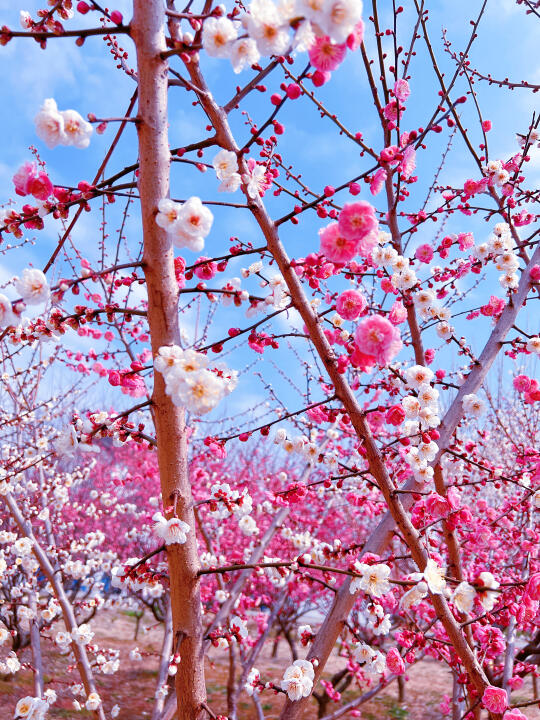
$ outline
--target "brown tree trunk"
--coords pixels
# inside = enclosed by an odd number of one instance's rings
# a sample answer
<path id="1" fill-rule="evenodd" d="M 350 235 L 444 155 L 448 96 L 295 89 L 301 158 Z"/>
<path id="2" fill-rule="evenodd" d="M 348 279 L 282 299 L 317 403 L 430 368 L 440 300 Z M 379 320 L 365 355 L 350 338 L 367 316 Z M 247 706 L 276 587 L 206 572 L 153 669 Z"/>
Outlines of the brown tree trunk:
<path id="1" fill-rule="evenodd" d="M 162 346 L 179 345 L 178 290 L 174 270 L 174 256 L 172 243 L 166 232 L 155 223 L 158 201 L 169 196 L 169 172 L 170 158 L 167 129 L 168 64 L 160 56 L 166 49 L 163 26 L 165 18 L 163 0 L 134 0 L 134 15 L 131 27 L 131 34 L 136 45 L 139 94 L 138 130 L 139 138 L 139 184 L 144 244 L 143 262 L 148 294 L 148 317 L 153 355 Z M 192 494 L 188 476 L 187 443 L 184 409 L 175 407 L 166 393 L 162 376 L 157 372 L 154 379 L 153 406 L 161 487 L 164 507 L 174 506 L 175 515 L 190 525 L 186 544 L 172 544 L 167 547 L 169 568 L 173 627 L 173 652 L 179 652 L 181 659 L 175 679 L 179 720 L 198 720 L 207 714 L 202 705 L 206 702 L 200 592 L 197 574 L 199 567 Z"/>

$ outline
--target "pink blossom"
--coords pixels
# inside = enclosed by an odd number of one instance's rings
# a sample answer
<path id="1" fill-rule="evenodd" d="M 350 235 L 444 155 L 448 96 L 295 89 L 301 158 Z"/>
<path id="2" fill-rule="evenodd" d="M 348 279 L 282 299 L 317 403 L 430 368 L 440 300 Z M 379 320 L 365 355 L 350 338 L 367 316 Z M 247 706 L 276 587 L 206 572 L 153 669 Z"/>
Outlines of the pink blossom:
<path id="1" fill-rule="evenodd" d="M 347 237 L 359 242 L 365 239 L 368 235 L 376 233 L 378 229 L 378 223 L 373 206 L 369 203 L 362 200 L 352 203 L 346 203 L 340 213 L 338 224 L 340 233 Z M 367 254 L 363 251 L 362 254 Z"/>
<path id="2" fill-rule="evenodd" d="M 316 38 L 309 50 L 309 56 L 311 64 L 318 70 L 322 72 L 334 71 L 342 62 L 346 54 L 347 48 L 345 44 L 335 45 L 328 36 L 323 36 Z"/>
<path id="3" fill-rule="evenodd" d="M 472 233 L 468 232 L 469 233 L 460 233 L 457 238 L 460 250 L 463 251 L 470 248 L 474 246 L 474 238 Z"/>
<path id="4" fill-rule="evenodd" d="M 388 294 L 397 294 L 397 291 L 392 284 L 391 279 L 387 277 L 386 277 L 381 280 L 380 286 L 382 291 Z"/>
<path id="5" fill-rule="evenodd" d="M 373 356 L 379 364 L 387 364 L 401 351 L 402 344 L 399 331 L 384 317 L 380 315 L 372 315 L 363 319 L 356 328 L 355 335 L 355 340 L 357 345 L 363 353 Z"/>
<path id="6" fill-rule="evenodd" d="M 382 412 L 374 411 L 369 413 L 366 417 L 372 431 L 375 433 L 379 430 L 385 422 L 385 416 Z"/>
<path id="7" fill-rule="evenodd" d="M 379 168 L 373 176 L 370 183 L 370 190 L 373 195 L 377 195 L 381 190 L 386 180 L 387 176 L 386 170 L 383 168 Z"/>
<path id="8" fill-rule="evenodd" d="M 16 193 L 21 196 L 32 195 L 37 199 L 43 201 L 47 200 L 53 191 L 53 186 L 47 174 L 43 171 L 39 171 L 36 163 L 25 162 L 13 177 L 13 181 Z"/>
<path id="9" fill-rule="evenodd" d="M 400 159 L 401 155 L 400 151 L 398 147 L 394 145 L 383 148 L 380 154 L 380 158 L 381 162 L 391 164 L 396 162 Z"/>
<path id="10" fill-rule="evenodd" d="M 336 309 L 339 315 L 346 320 L 354 320 L 358 318 L 366 308 L 367 303 L 362 293 L 355 290 L 351 289 L 343 292 L 338 298 L 336 304 Z"/>
<path id="11" fill-rule="evenodd" d="M 498 298 L 495 296 L 491 296 L 488 304 L 481 307 L 480 312 L 485 316 L 490 316 L 497 317 L 501 314 L 504 309 L 506 303 L 503 298 Z"/>
<path id="12" fill-rule="evenodd" d="M 124 371 L 121 377 L 121 389 L 123 394 L 128 395 L 135 398 L 142 397 L 146 394 L 146 386 L 143 378 L 137 374 L 134 374 L 129 371 Z"/>
<path id="13" fill-rule="evenodd" d="M 432 492 L 426 499 L 426 511 L 434 518 L 439 519 L 447 516 L 450 509 L 448 501 L 442 496 L 435 492 Z"/>
<path id="14" fill-rule="evenodd" d="M 537 264 L 532 267 L 530 271 L 530 275 L 531 281 L 537 282 L 540 281 L 540 265 Z"/>
<path id="15" fill-rule="evenodd" d="M 513 216 L 513 221 L 515 225 L 519 227 L 524 226 L 529 224 L 534 221 L 535 216 L 526 210 L 524 209 L 517 214 Z"/>
<path id="16" fill-rule="evenodd" d="M 507 706 L 507 692 L 503 689 L 492 686 L 488 686 L 485 690 L 482 697 L 482 702 L 487 710 L 494 713 L 503 713 Z"/>
<path id="17" fill-rule="evenodd" d="M 413 146 L 409 145 L 403 152 L 403 158 L 399 166 L 402 175 L 405 179 L 409 179 L 416 167 L 416 152 Z"/>
<path id="18" fill-rule="evenodd" d="M 525 715 L 517 708 L 510 710 L 506 711 L 503 717 L 503 720 L 528 720 L 526 715 Z"/>
<path id="19" fill-rule="evenodd" d="M 185 260 L 179 256 L 174 259 L 174 263 L 175 275 L 179 290 L 185 288 L 185 276 L 184 274 L 186 266 Z"/>
<path id="20" fill-rule="evenodd" d="M 447 493 L 447 500 L 451 509 L 451 510 L 455 511 L 459 508 L 461 503 L 461 499 L 460 492 L 453 487 L 449 487 Z"/>
<path id="21" fill-rule="evenodd" d="M 21 196 L 25 196 L 29 194 L 28 186 L 30 179 L 37 175 L 37 164 L 34 162 L 25 162 L 17 171 L 13 177 L 12 180 L 14 184 L 16 193 Z"/>
<path id="22" fill-rule="evenodd" d="M 318 406 L 313 408 L 309 408 L 306 412 L 308 416 L 313 422 L 318 423 L 328 422 L 328 415 L 322 406 Z"/>
<path id="23" fill-rule="evenodd" d="M 406 101 L 410 95 L 410 88 L 408 82 L 404 79 L 398 79 L 395 84 L 393 91 L 396 98 L 401 102 Z"/>
<path id="24" fill-rule="evenodd" d="M 403 111 L 403 107 L 398 107 L 398 102 L 394 99 L 389 102 L 383 109 L 383 115 L 387 120 L 396 122 L 401 115 Z"/>
<path id="25" fill-rule="evenodd" d="M 362 43 L 364 35 L 364 24 L 362 20 L 360 20 L 355 26 L 353 31 L 347 38 L 346 42 L 347 46 L 350 50 L 354 52 L 359 48 Z"/>
<path id="26" fill-rule="evenodd" d="M 327 83 L 331 78 L 331 72 L 325 71 L 316 70 L 312 76 L 312 82 L 316 87 L 320 87 Z"/>
<path id="27" fill-rule="evenodd" d="M 407 316 L 407 311 L 401 300 L 397 299 L 393 304 L 388 317 L 390 321 L 393 325 L 398 325 L 402 323 L 406 320 Z"/>
<path id="28" fill-rule="evenodd" d="M 353 352 L 350 357 L 351 364 L 356 368 L 363 372 L 367 372 L 376 364 L 376 360 L 374 356 L 361 352 L 358 347 L 355 347 Z"/>
<path id="29" fill-rule="evenodd" d="M 477 186 L 477 182 L 472 179 L 469 179 L 465 181 L 464 185 L 464 189 L 465 193 L 469 196 L 475 195 L 477 191 L 478 192 Z"/>
<path id="30" fill-rule="evenodd" d="M 416 249 L 415 253 L 415 257 L 421 262 L 426 263 L 430 263 L 433 258 L 434 254 L 433 248 L 428 243 L 421 245 Z"/>
<path id="31" fill-rule="evenodd" d="M 324 254 L 329 260 L 339 263 L 346 263 L 353 259 L 357 253 L 358 243 L 354 238 L 346 237 L 342 235 L 339 229 L 338 223 L 334 222 L 324 228 L 320 232 L 320 252 Z"/>
<path id="32" fill-rule="evenodd" d="M 198 278 L 206 280 L 211 279 L 216 275 L 217 271 L 217 264 L 209 258 L 204 256 L 200 256 L 197 260 L 195 264 L 199 266 L 194 269 L 194 273 Z M 198 264 L 203 263 L 205 264 Z"/>
<path id="33" fill-rule="evenodd" d="M 386 412 L 385 418 L 387 423 L 391 425 L 398 426 L 404 421 L 405 417 L 405 412 L 401 405 L 394 405 L 389 408 Z"/>
<path id="34" fill-rule="evenodd" d="M 395 675 L 402 675 L 405 671 L 405 665 L 403 660 L 398 651 L 395 647 L 389 650 L 386 656 L 386 662 L 387 666 L 391 673 Z"/>
<path id="35" fill-rule="evenodd" d="M 526 392 L 530 390 L 531 386 L 531 380 L 527 375 L 521 374 L 514 378 L 513 383 L 514 388 L 519 392 Z"/>
<path id="36" fill-rule="evenodd" d="M 526 589 L 526 594 L 534 600 L 539 602 L 540 598 L 540 572 L 531 575 L 529 579 Z"/>
<path id="37" fill-rule="evenodd" d="M 119 386 L 121 383 L 121 377 L 119 372 L 114 370 L 110 370 L 109 373 L 108 377 L 109 383 L 113 386 Z"/>
<path id="38" fill-rule="evenodd" d="M 443 715 L 449 715 L 451 712 L 451 700 L 449 695 L 445 694 L 439 706 L 439 709 Z"/>

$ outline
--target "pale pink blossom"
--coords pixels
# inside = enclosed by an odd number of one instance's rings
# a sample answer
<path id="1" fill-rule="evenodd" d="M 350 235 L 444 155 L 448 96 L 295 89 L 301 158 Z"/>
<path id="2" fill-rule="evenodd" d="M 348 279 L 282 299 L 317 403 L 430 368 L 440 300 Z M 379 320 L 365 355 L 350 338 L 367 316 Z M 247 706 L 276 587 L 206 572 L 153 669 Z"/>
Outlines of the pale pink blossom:
<path id="1" fill-rule="evenodd" d="M 17 320 L 12 308 L 12 304 L 10 300 L 4 295 L 0 293 L 0 328 L 4 328 L 14 324 L 16 324 Z"/>
<path id="2" fill-rule="evenodd" d="M 386 656 L 386 664 L 391 673 L 395 675 L 402 675 L 405 671 L 405 665 L 403 660 L 398 651 L 395 647 L 389 650 Z"/>
<path id="3" fill-rule="evenodd" d="M 377 195 L 381 190 L 387 178 L 387 174 L 384 168 L 379 168 L 373 176 L 370 183 L 370 190 L 373 195 Z"/>
<path id="4" fill-rule="evenodd" d="M 353 52 L 359 49 L 363 41 L 364 35 L 364 24 L 362 20 L 358 20 L 360 21 L 356 24 L 353 30 L 349 35 L 346 42 L 348 48 Z"/>
<path id="5" fill-rule="evenodd" d="M 365 297 L 361 292 L 352 289 L 344 291 L 337 299 L 336 308 L 339 315 L 346 320 L 354 320 L 358 318 L 366 308 L 367 304 Z"/>
<path id="6" fill-rule="evenodd" d="M 433 249 L 428 243 L 420 245 L 415 252 L 415 257 L 421 262 L 425 263 L 429 263 L 433 259 L 434 253 Z"/>
<path id="7" fill-rule="evenodd" d="M 410 90 L 408 82 L 404 79 L 400 79 L 395 82 L 394 88 L 394 94 L 397 99 L 401 102 L 405 102 L 410 95 Z"/>
<path id="8" fill-rule="evenodd" d="M 64 126 L 64 118 L 58 110 L 57 105 L 54 99 L 50 98 L 45 100 L 38 114 L 35 116 L 34 121 L 36 128 L 36 133 L 45 143 L 51 149 L 60 144 L 67 144 L 67 138 Z"/>
<path id="9" fill-rule="evenodd" d="M 482 700 L 485 708 L 489 711 L 495 713 L 502 713 L 507 708 L 508 702 L 507 692 L 504 689 L 492 686 L 488 686 L 483 693 Z"/>
<path id="10" fill-rule="evenodd" d="M 42 201 L 46 201 L 52 193 L 54 188 L 48 176 L 45 172 L 38 169 L 37 163 L 33 162 L 26 162 L 21 166 L 13 177 L 13 181 L 16 193 L 21 196 L 32 195 L 37 199 Z"/>
<path id="11" fill-rule="evenodd" d="M 347 263 L 356 256 L 358 244 L 356 240 L 345 236 L 340 233 L 338 223 L 334 222 L 324 228 L 320 232 L 320 252 L 324 254 L 329 260 L 339 263 Z"/>
<path id="12" fill-rule="evenodd" d="M 402 175 L 406 180 L 411 176 L 416 167 L 416 152 L 413 146 L 409 145 L 404 151 L 402 160 L 399 166 Z"/>
<path id="13" fill-rule="evenodd" d="M 81 115 L 76 110 L 65 110 L 60 113 L 64 122 L 64 135 L 65 139 L 62 144 L 73 146 L 82 149 L 88 147 L 93 130 L 92 125 L 83 119 Z"/>
<path id="14" fill-rule="evenodd" d="M 347 48 L 344 44 L 337 45 L 332 43 L 327 35 L 322 37 L 317 37 L 309 50 L 309 56 L 311 64 L 317 69 L 323 72 L 333 71 L 342 63 L 345 57 Z"/>
<path id="15" fill-rule="evenodd" d="M 390 321 L 393 325 L 398 325 L 402 323 L 406 320 L 407 316 L 407 311 L 401 300 L 396 300 L 392 306 L 388 317 Z"/>
<path id="16" fill-rule="evenodd" d="M 388 320 L 384 317 L 380 315 L 372 315 L 363 319 L 359 324 L 355 332 L 355 339 L 356 345 L 360 348 L 362 353 L 373 356 L 378 363 L 384 365 L 389 363 L 401 351 L 402 343 L 399 330 Z"/>
<path id="17" fill-rule="evenodd" d="M 38 268 L 27 268 L 23 270 L 22 278 L 14 277 L 13 282 L 16 290 L 27 305 L 37 305 L 45 302 L 49 299 L 50 291 L 45 275 Z"/>
<path id="18" fill-rule="evenodd" d="M 353 203 L 346 203 L 340 213 L 339 218 L 339 229 L 342 234 L 355 240 L 359 241 L 363 239 L 368 235 L 378 230 L 378 223 L 373 206 L 365 201 L 361 200 Z"/>

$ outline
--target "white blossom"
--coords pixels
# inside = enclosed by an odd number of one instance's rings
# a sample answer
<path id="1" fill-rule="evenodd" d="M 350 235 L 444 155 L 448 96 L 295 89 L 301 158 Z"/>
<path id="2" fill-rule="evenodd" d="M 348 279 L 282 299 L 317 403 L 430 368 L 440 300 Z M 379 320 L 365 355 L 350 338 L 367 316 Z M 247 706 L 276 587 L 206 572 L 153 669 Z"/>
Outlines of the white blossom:
<path id="1" fill-rule="evenodd" d="M 207 369 L 208 359 L 204 354 L 191 350 L 184 351 L 177 346 L 165 347 L 160 348 L 154 362 L 156 370 L 164 375 L 166 386 L 166 391 L 175 405 L 188 407 L 190 411 L 198 415 L 204 414 L 216 407 L 219 402 L 236 387 L 237 379 L 237 373 L 219 364 Z"/>
<path id="2" fill-rule="evenodd" d="M 16 290 L 27 305 L 37 305 L 47 302 L 50 292 L 46 277 L 41 270 L 34 268 L 27 268 L 23 270 L 22 278 L 16 277 L 13 278 L 13 284 Z"/>
<path id="3" fill-rule="evenodd" d="M 168 231 L 170 231 L 178 219 L 178 216 L 181 204 L 167 198 L 159 200 L 158 207 L 158 212 L 156 216 L 156 222 L 158 226 Z"/>
<path id="4" fill-rule="evenodd" d="M 281 55 L 286 53 L 290 43 L 288 26 L 279 11 L 277 6 L 270 0 L 252 0 L 249 7 L 249 13 L 243 18 L 249 36 L 254 39 L 261 55 Z"/>
<path id="5" fill-rule="evenodd" d="M 466 416 L 478 417 L 484 413 L 485 409 L 485 405 L 483 401 L 474 394 L 468 394 L 463 397 L 463 410 Z"/>
<path id="6" fill-rule="evenodd" d="M 478 591 L 478 597 L 485 611 L 490 612 L 496 603 L 498 594 L 494 592 L 499 586 L 499 582 L 496 580 L 491 572 L 485 571 L 479 574 L 478 581 L 485 589 Z"/>
<path id="7" fill-rule="evenodd" d="M 163 539 L 166 545 L 177 544 L 184 544 L 187 539 L 187 534 L 190 530 L 190 526 L 186 522 L 174 517 L 168 520 L 165 519 L 161 513 L 156 513 L 153 517 L 154 523 L 155 521 L 154 531 L 157 536 Z"/>
<path id="8" fill-rule="evenodd" d="M 451 600 L 460 612 L 469 613 L 472 611 L 474 600 L 476 596 L 475 588 L 465 581 L 461 581 L 455 589 L 451 597 Z"/>
<path id="9" fill-rule="evenodd" d="M 90 711 L 97 710 L 101 704 L 101 699 L 97 692 L 93 692 L 88 695 L 85 704 L 85 708 Z"/>
<path id="10" fill-rule="evenodd" d="M 63 456 L 72 456 L 75 452 L 79 444 L 76 432 L 73 426 L 71 426 L 58 436 L 58 438 L 54 441 L 53 446 L 57 454 Z"/>
<path id="11" fill-rule="evenodd" d="M 0 328 L 5 328 L 11 325 L 15 325 L 17 322 L 15 314 L 13 311 L 11 301 L 4 295 L 0 293 Z"/>
<path id="12" fill-rule="evenodd" d="M 226 17 L 210 17 L 203 23 L 202 42 L 204 50 L 211 56 L 221 58 L 229 57 L 230 53 L 230 45 L 237 37 L 237 32 L 234 23 Z"/>
<path id="13" fill-rule="evenodd" d="M 67 138 L 64 129 L 64 118 L 58 110 L 57 105 L 54 99 L 50 98 L 45 100 L 40 110 L 34 119 L 36 129 L 36 133 L 45 143 L 51 149 L 60 144 L 67 144 Z"/>
<path id="14" fill-rule="evenodd" d="M 391 570 L 387 565 L 383 564 L 368 565 L 359 562 L 355 566 L 356 570 L 362 575 L 358 578 L 354 578 L 349 588 L 352 595 L 358 590 L 362 590 L 373 597 L 381 597 L 388 593 L 391 587 L 388 580 Z"/>
<path id="15" fill-rule="evenodd" d="M 259 529 L 257 526 L 256 522 L 252 517 L 248 515 L 244 515 L 239 521 L 238 525 L 242 533 L 247 536 L 255 535 L 259 533 Z"/>
<path id="16" fill-rule="evenodd" d="M 323 11 L 318 18 L 317 21 L 323 31 L 336 43 L 342 43 L 346 41 L 348 36 L 354 31 L 355 26 L 361 19 L 363 7 L 362 0 L 327 0 L 324 4 Z"/>
<path id="17" fill-rule="evenodd" d="M 405 610 L 409 610 L 413 606 L 419 603 L 424 598 L 427 596 L 428 586 L 426 582 L 420 581 L 402 596 L 401 601 L 401 605 Z"/>
<path id="18" fill-rule="evenodd" d="M 534 336 L 529 339 L 526 345 L 526 348 L 528 352 L 538 355 L 540 355 L 540 336 Z"/>
<path id="19" fill-rule="evenodd" d="M 303 697 L 309 697 L 313 686 L 314 672 L 313 665 L 309 661 L 303 660 L 297 660 L 286 669 L 281 684 L 281 689 L 285 691 L 291 701 L 299 700 Z"/>
<path id="20" fill-rule="evenodd" d="M 249 67 L 257 63 L 261 57 L 255 41 L 251 38 L 241 38 L 232 43 L 229 55 L 234 72 L 237 74 L 247 67 Z"/>
<path id="21" fill-rule="evenodd" d="M 93 130 L 92 125 L 83 119 L 81 115 L 76 110 L 67 110 L 60 113 L 64 122 L 64 134 L 65 140 L 62 144 L 71 145 L 77 148 L 82 149 L 88 147 Z"/>
<path id="22" fill-rule="evenodd" d="M 213 159 L 212 164 L 216 172 L 217 177 L 219 180 L 223 180 L 233 174 L 238 172 L 238 162 L 236 153 L 222 148 Z"/>
<path id="23" fill-rule="evenodd" d="M 436 594 L 442 594 L 444 589 L 446 586 L 446 582 L 444 578 L 444 569 L 439 567 L 435 561 L 430 558 L 427 562 L 423 575 L 423 577 L 431 593 Z"/>

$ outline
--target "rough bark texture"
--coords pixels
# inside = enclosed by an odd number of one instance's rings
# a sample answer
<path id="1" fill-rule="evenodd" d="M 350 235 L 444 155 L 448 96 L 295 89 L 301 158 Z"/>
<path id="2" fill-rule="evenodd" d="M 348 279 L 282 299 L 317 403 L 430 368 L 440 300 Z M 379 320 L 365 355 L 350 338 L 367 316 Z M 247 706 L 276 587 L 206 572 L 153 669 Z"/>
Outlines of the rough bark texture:
<path id="1" fill-rule="evenodd" d="M 153 355 L 162 347 L 180 343 L 177 303 L 178 291 L 174 270 L 174 255 L 171 240 L 155 221 L 159 200 L 169 196 L 169 168 L 170 158 L 167 129 L 167 105 L 168 65 L 160 56 L 166 49 L 163 27 L 165 18 L 162 0 L 134 0 L 134 14 L 131 33 L 136 46 L 139 93 L 138 131 L 139 135 L 139 184 L 144 242 L 143 262 L 148 294 L 148 317 Z M 165 508 L 174 506 L 175 515 L 190 525 L 187 542 L 183 545 L 175 544 L 167 546 L 169 567 L 173 626 L 173 652 L 179 652 L 181 659 L 175 681 L 178 698 L 178 720 L 198 720 L 206 715 L 203 705 L 206 701 L 202 639 L 202 622 L 199 583 L 197 573 L 199 568 L 192 495 L 188 475 L 186 430 L 184 409 L 175 407 L 166 393 L 162 376 L 156 372 L 152 397 L 162 495 Z"/>

